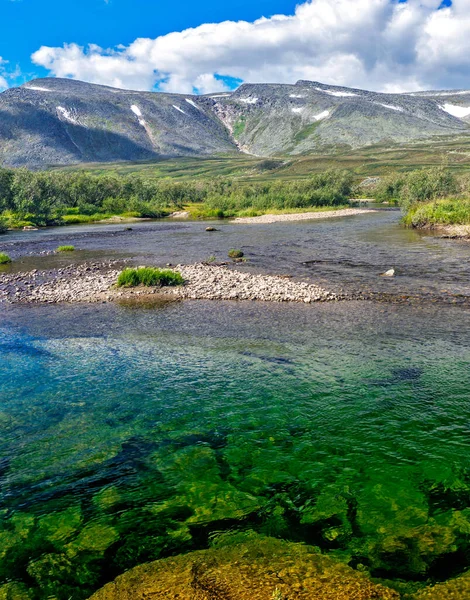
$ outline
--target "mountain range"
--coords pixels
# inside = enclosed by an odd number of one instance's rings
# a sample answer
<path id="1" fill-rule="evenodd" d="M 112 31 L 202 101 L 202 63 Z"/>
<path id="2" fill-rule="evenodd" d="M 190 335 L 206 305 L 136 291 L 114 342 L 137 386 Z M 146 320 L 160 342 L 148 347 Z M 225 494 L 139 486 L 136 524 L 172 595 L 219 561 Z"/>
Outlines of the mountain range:
<path id="1" fill-rule="evenodd" d="M 45 78 L 32 81 L 20 87 L 9 89 L 0 94 L 0 165 L 36 168 L 94 162 L 157 160 L 164 157 L 213 155 L 245 153 L 261 156 L 307 155 L 311 153 L 331 153 L 378 144 L 398 144 L 444 136 L 470 136 L 470 91 L 464 90 L 387 94 L 304 81 L 293 84 L 243 84 L 236 91 L 201 96 L 124 90 L 67 79 Z"/>

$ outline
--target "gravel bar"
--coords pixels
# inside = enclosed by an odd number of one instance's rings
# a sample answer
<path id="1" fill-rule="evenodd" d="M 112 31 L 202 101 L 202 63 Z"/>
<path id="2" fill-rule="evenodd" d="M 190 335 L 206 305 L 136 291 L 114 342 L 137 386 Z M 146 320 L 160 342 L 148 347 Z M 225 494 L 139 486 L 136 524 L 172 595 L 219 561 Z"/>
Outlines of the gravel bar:
<path id="1" fill-rule="evenodd" d="M 318 286 L 304 282 L 298 282 L 286 277 L 248 273 L 218 265 L 199 264 L 189 265 L 178 265 L 172 269 L 181 272 L 186 284 L 177 287 L 135 288 L 114 288 L 120 270 L 114 262 L 85 264 L 47 272 L 34 271 L 9 275 L 0 275 L 0 302 L 17 303 L 57 303 L 104 302 L 145 295 L 158 294 L 170 299 L 245 300 L 276 302 L 300 302 L 307 303 L 338 300 L 339 296 Z"/>

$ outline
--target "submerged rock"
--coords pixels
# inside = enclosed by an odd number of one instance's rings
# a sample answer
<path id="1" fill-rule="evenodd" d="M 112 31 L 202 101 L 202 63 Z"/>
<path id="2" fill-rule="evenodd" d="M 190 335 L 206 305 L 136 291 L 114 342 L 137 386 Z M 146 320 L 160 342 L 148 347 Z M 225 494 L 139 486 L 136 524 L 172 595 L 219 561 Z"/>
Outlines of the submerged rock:
<path id="1" fill-rule="evenodd" d="M 165 559 L 139 566 L 126 573 L 94 594 L 90 600 L 139 600 L 150 597 L 180 600 L 269 600 L 273 598 L 296 600 L 396 600 L 400 595 L 395 591 L 372 582 L 364 575 L 319 553 L 315 548 L 248 533 L 222 536 L 216 546 L 208 550 L 192 552 L 186 555 Z"/>
<path id="2" fill-rule="evenodd" d="M 415 600 L 464 600 L 470 598 L 470 571 L 461 576 L 449 581 L 425 589 L 415 596 Z"/>

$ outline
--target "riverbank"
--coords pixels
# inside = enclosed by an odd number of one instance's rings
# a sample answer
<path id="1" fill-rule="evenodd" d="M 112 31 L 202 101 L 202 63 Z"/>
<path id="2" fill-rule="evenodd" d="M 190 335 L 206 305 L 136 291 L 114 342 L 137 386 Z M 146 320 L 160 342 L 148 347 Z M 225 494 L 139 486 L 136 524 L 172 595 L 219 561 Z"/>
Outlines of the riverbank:
<path id="1" fill-rule="evenodd" d="M 255 217 L 241 217 L 233 219 L 231 222 L 241 224 L 250 224 L 273 223 L 291 221 L 298 221 L 318 219 L 334 218 L 359 215 L 376 212 L 374 209 L 350 208 L 345 208 L 345 209 L 322 211 L 296 213 L 274 214 L 267 214 Z"/>
<path id="2" fill-rule="evenodd" d="M 138 299 L 144 296 L 158 296 L 168 300 L 198 299 L 213 300 L 245 300 L 271 302 L 298 302 L 307 303 L 338 300 L 339 296 L 318 286 L 309 283 L 293 281 L 288 277 L 248 273 L 229 268 L 224 265 L 212 265 L 201 263 L 190 265 L 179 265 L 173 268 L 182 275 L 186 284 L 179 287 L 154 287 L 116 288 L 115 286 L 122 264 L 114 260 L 102 263 L 90 263 L 49 271 L 34 271 L 0 276 L 0 301 L 11 303 L 75 303 L 86 302 L 91 303 Z"/>

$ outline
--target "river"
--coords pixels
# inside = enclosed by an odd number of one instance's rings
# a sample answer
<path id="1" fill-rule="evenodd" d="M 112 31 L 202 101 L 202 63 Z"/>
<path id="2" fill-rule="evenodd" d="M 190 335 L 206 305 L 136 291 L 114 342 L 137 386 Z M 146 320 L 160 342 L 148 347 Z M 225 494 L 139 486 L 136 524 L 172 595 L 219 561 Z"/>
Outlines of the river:
<path id="1" fill-rule="evenodd" d="M 0 306 L 0 403 L 0 584 L 17 580 L 37 598 L 82 599 L 133 565 L 206 546 L 215 532 L 252 529 L 264 534 L 308 543 L 376 577 L 418 585 L 451 577 L 469 568 L 470 492 L 469 452 L 470 382 L 470 243 L 437 238 L 401 228 L 396 210 L 345 219 L 246 226 L 217 223 L 218 232 L 206 233 L 204 223 L 147 222 L 125 226 L 91 226 L 13 233 L 1 238 L 0 249 L 16 259 L 10 269 L 55 267 L 73 260 L 59 255 L 40 255 L 65 242 L 77 246 L 73 261 L 105 257 L 132 259 L 137 264 L 195 262 L 212 255 L 224 259 L 229 248 L 242 248 L 250 261 L 240 268 L 263 272 L 288 274 L 374 299 L 308 305 L 237 302 L 190 301 L 148 307 L 125 305 Z M 379 273 L 394 266 L 396 278 L 382 278 Z"/>

